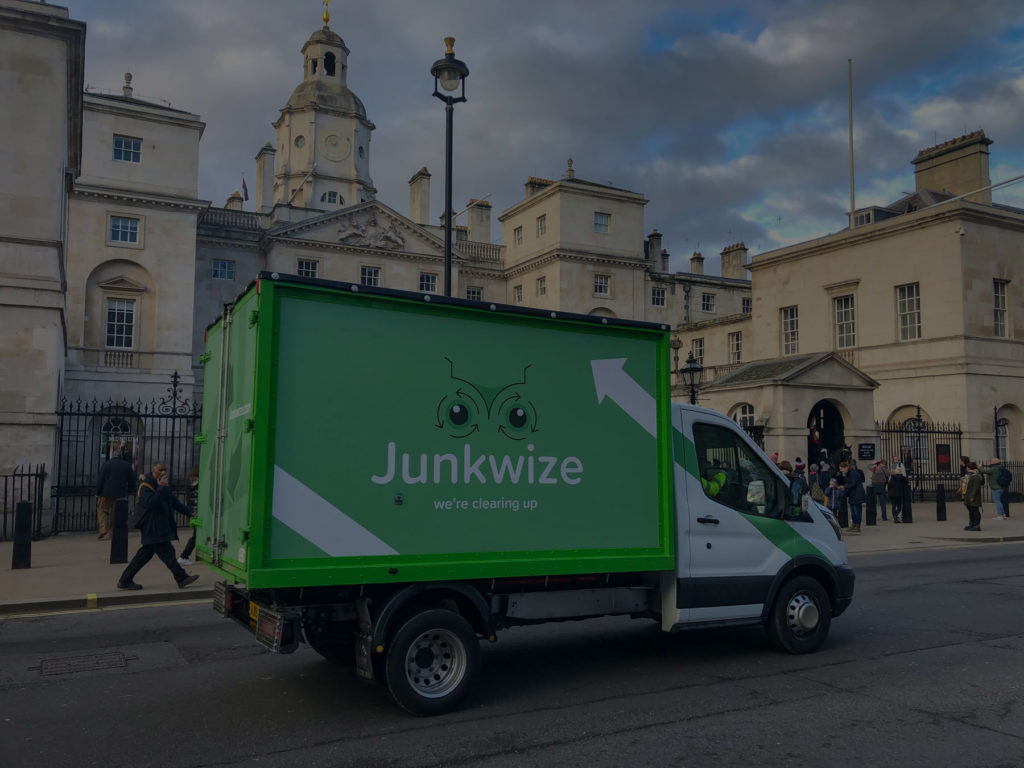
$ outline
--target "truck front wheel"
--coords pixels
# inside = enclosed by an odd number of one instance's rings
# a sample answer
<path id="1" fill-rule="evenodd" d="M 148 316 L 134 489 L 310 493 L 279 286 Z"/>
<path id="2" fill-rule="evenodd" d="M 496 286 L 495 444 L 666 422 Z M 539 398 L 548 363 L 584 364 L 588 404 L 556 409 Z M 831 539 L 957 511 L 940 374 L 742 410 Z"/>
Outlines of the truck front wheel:
<path id="1" fill-rule="evenodd" d="M 819 648 L 828 635 L 831 619 L 831 609 L 828 596 L 821 584 L 811 576 L 797 576 L 784 583 L 776 598 L 768 623 L 769 634 L 778 646 L 790 653 L 800 654 L 813 652 Z"/>
<path id="2" fill-rule="evenodd" d="M 452 611 L 432 609 L 411 616 L 398 630 L 391 641 L 386 660 L 386 680 L 391 695 L 402 708 L 415 715 L 424 716 L 442 714 L 456 709 L 469 691 L 478 673 L 480 660 L 479 642 L 474 630 L 464 618 Z"/>

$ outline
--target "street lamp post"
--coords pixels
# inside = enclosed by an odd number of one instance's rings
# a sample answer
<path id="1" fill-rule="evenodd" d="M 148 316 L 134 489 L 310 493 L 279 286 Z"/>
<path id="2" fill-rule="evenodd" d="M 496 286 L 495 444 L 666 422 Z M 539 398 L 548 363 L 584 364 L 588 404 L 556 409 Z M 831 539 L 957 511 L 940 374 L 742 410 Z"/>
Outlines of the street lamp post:
<path id="1" fill-rule="evenodd" d="M 452 226 L 452 199 L 453 107 L 455 103 L 465 102 L 465 80 L 468 75 L 468 67 L 461 61 L 455 58 L 453 50 L 454 37 L 446 37 L 444 41 L 446 45 L 446 56 L 434 63 L 430 70 L 435 79 L 434 95 L 445 103 L 446 116 L 445 215 L 445 265 L 444 286 L 445 296 L 451 296 Z M 461 92 L 459 96 L 450 95 L 461 86 Z M 439 85 L 447 93 L 438 90 Z"/>
<path id="2" fill-rule="evenodd" d="M 691 349 L 688 354 L 685 365 L 679 370 L 685 385 L 689 390 L 689 398 L 690 404 L 696 405 L 697 401 L 697 390 L 701 383 L 703 371 L 703 367 L 695 358 Z"/>

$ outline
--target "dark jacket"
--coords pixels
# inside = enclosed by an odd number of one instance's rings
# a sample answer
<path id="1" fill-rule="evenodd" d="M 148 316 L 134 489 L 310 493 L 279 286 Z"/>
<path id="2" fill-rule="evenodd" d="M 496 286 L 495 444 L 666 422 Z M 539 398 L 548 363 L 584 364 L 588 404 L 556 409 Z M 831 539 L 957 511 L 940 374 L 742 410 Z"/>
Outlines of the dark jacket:
<path id="1" fill-rule="evenodd" d="M 846 496 L 850 504 L 861 504 L 865 502 L 866 498 L 866 494 L 864 486 L 864 475 L 859 469 L 851 467 L 846 472 L 845 486 Z"/>
<path id="2" fill-rule="evenodd" d="M 980 506 L 982 502 L 982 488 L 984 484 L 984 480 L 980 473 L 976 472 L 969 472 L 964 500 L 965 506 Z"/>
<path id="3" fill-rule="evenodd" d="M 174 516 L 175 509 L 189 515 L 190 509 L 175 497 L 168 486 L 160 486 L 151 475 L 146 475 L 140 486 L 135 513 L 141 520 L 138 526 L 141 531 L 141 544 L 146 545 L 166 542 L 177 540 L 177 522 Z"/>
<path id="4" fill-rule="evenodd" d="M 824 491 L 827 501 L 826 506 L 834 512 L 837 512 L 842 504 L 845 494 L 845 490 L 838 486 L 833 488 L 831 487 Z"/>
<path id="5" fill-rule="evenodd" d="M 115 457 L 105 461 L 100 470 L 96 484 L 95 495 L 115 499 L 123 498 L 133 493 L 136 488 L 135 472 L 130 463 L 121 457 Z"/>
<path id="6" fill-rule="evenodd" d="M 905 491 L 908 485 L 908 481 L 905 475 L 901 473 L 893 473 L 890 477 L 887 487 L 887 496 L 891 499 L 900 500 L 904 498 Z"/>

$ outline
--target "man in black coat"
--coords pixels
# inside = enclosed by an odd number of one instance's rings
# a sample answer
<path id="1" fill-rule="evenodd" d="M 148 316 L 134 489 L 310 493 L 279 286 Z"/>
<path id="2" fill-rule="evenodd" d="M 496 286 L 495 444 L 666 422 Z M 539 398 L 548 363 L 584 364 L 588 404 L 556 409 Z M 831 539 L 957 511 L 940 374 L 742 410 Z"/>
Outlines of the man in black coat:
<path id="1" fill-rule="evenodd" d="M 163 464 L 158 463 L 152 467 L 152 471 L 140 484 L 136 507 L 132 521 L 141 531 L 141 546 L 122 574 L 117 584 L 119 589 L 134 590 L 143 589 L 133 579 L 140 569 L 150 561 L 154 554 L 168 567 L 179 587 L 184 588 L 198 579 L 198 575 L 186 573 L 177 561 L 174 546 L 169 542 L 177 540 L 177 525 L 174 515 L 175 510 L 188 514 L 191 510 L 171 494 L 167 470 Z"/>
<path id="2" fill-rule="evenodd" d="M 109 539 L 112 533 L 114 504 L 116 500 L 124 498 L 135 491 L 136 486 L 134 469 L 130 463 L 130 450 L 123 446 L 117 455 L 107 460 L 101 467 L 96 483 L 98 534 L 98 539 Z"/>

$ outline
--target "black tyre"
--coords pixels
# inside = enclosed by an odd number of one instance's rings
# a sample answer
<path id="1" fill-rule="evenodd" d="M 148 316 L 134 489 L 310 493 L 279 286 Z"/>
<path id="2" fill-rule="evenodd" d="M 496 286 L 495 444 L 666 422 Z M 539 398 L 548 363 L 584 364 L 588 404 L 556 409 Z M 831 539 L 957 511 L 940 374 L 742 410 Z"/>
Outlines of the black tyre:
<path id="1" fill-rule="evenodd" d="M 355 626 L 354 622 L 330 621 L 309 621 L 302 624 L 303 636 L 305 640 L 313 650 L 329 661 L 345 665 L 352 665 L 355 661 Z"/>
<path id="2" fill-rule="evenodd" d="M 815 578 L 808 576 L 797 576 L 784 583 L 775 600 L 767 627 L 772 640 L 785 651 L 795 654 L 809 653 L 818 649 L 827 638 L 831 621 L 831 605 L 826 591 Z"/>
<path id="3" fill-rule="evenodd" d="M 385 672 L 388 688 L 396 703 L 411 714 L 425 716 L 442 714 L 456 709 L 468 693 L 477 676 L 480 662 L 479 642 L 474 630 L 464 618 L 452 611 L 437 609 L 430 609 L 412 616 L 402 624 L 391 641 L 387 655 Z"/>

